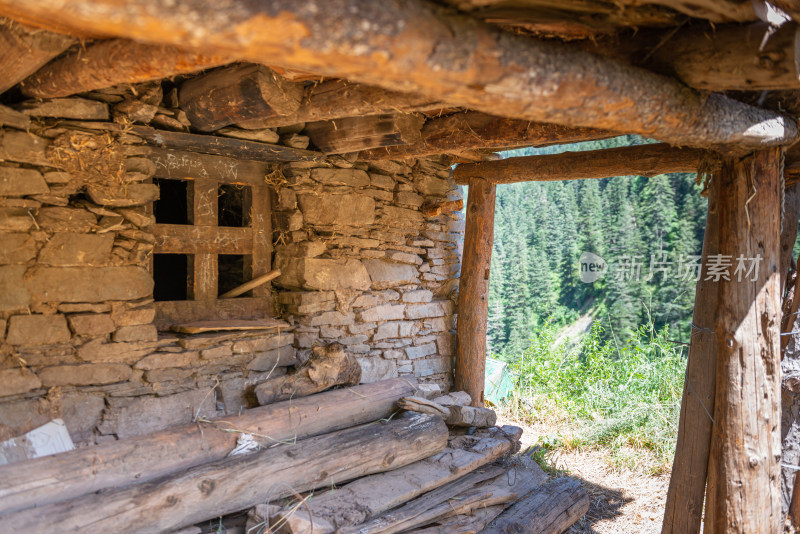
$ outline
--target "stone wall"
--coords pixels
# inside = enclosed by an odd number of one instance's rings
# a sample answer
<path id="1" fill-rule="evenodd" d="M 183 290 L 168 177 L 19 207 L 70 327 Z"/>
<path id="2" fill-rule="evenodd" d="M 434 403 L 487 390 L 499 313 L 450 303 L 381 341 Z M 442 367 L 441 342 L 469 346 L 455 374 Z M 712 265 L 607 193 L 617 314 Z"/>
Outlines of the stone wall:
<path id="1" fill-rule="evenodd" d="M 418 376 L 431 393 L 449 389 L 454 331 L 454 306 L 463 222 L 459 213 L 425 219 L 418 208 L 425 203 L 458 196 L 445 161 L 359 162 L 336 156 L 314 164 L 289 163 L 282 167 L 283 180 L 274 179 L 275 252 L 273 266 L 284 272 L 274 285 L 280 316 L 289 323 L 279 330 L 189 336 L 157 331 L 154 323 L 153 281 L 148 269 L 154 238 L 148 229 L 154 221 L 150 208 L 159 191 L 150 181 L 156 169 L 136 148 L 142 141 L 129 134 L 86 133 L 34 123 L 30 132 L 0 128 L 0 439 L 21 433 L 61 416 L 78 445 L 131 436 L 206 417 L 230 414 L 254 405 L 252 386 L 306 359 L 314 342 L 338 341 L 359 357 L 365 382 L 396 376 Z M 99 164 L 87 165 L 87 155 Z"/>

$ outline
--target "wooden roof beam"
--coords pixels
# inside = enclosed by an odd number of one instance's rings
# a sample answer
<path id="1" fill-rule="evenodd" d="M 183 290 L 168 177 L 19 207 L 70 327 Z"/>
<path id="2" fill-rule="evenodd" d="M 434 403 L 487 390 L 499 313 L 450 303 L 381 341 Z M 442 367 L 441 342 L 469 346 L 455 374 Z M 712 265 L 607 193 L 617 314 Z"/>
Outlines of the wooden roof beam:
<path id="1" fill-rule="evenodd" d="M 51 25 L 156 43 L 185 46 L 203 52 L 229 55 L 255 62 L 317 72 L 398 91 L 413 92 L 447 100 L 451 104 L 510 117 L 575 126 L 631 132 L 681 146 L 709 147 L 738 153 L 793 142 L 799 137 L 796 121 L 771 111 L 755 108 L 716 94 L 706 95 L 690 90 L 678 81 L 565 45 L 512 34 L 421 1 L 388 0 L 379 3 L 368 0 L 352 0 L 323 4 L 310 0 L 277 0 L 267 3 L 241 3 L 230 0 L 188 0 L 176 5 L 165 0 L 132 0 L 122 3 L 115 0 L 0 0 L 0 14 Z"/>

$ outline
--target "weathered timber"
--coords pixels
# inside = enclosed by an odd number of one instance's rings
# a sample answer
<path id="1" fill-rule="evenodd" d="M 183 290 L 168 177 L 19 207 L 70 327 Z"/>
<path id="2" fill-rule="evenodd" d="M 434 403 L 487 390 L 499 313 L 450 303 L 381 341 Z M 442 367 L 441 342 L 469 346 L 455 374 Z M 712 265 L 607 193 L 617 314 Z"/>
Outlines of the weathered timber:
<path id="1" fill-rule="evenodd" d="M 144 147 L 144 157 L 153 162 L 155 166 L 155 176 L 159 177 L 192 180 L 199 178 L 210 178 L 222 183 L 241 185 L 259 186 L 264 184 L 264 176 L 272 171 L 270 165 L 263 162 L 243 160 L 221 156 L 153 147 Z M 136 147 L 140 152 L 143 147 Z"/>
<path id="2" fill-rule="evenodd" d="M 273 71 L 262 65 L 248 64 L 238 64 L 228 67 L 224 67 L 186 81 L 181 86 L 179 94 L 180 106 L 186 113 L 193 127 L 203 131 L 212 131 L 239 122 L 281 115 L 289 115 L 295 113 L 300 105 L 303 94 L 303 86 L 285 81 Z"/>
<path id="3" fill-rule="evenodd" d="M 499 29 L 421 1 L 390 0 L 379 4 L 365 0 L 349 0 L 345 3 L 321 7 L 310 0 L 281 0 L 267 4 L 247 4 L 226 11 L 210 0 L 191 0 L 178 7 L 154 4 L 145 0 L 132 0 L 121 7 L 115 0 L 41 0 L 0 0 L 0 14 L 37 22 L 44 27 L 64 27 L 230 55 L 262 64 L 276 64 L 377 86 L 440 98 L 444 94 L 449 104 L 520 119 L 635 133 L 676 145 L 725 149 L 742 155 L 753 149 L 792 143 L 799 135 L 796 121 L 775 112 L 759 109 L 716 94 L 700 94 L 676 80 L 609 58 L 600 57 L 567 44 L 539 41 Z M 369 30 L 355 32 L 353 21 L 370 21 Z M 342 31 L 329 31 L 333 24 Z"/>
<path id="4" fill-rule="evenodd" d="M 386 90 L 379 87 L 351 83 L 345 80 L 333 80 L 306 87 L 301 105 L 295 113 L 241 122 L 238 126 L 249 129 L 274 128 L 289 125 L 350 117 L 359 117 L 401 112 L 406 113 L 428 110 L 442 106 L 441 102 L 425 96 Z"/>
<path id="5" fill-rule="evenodd" d="M 482 428 L 494 426 L 496 422 L 496 413 L 490 408 L 467 406 L 453 405 L 448 407 L 450 414 L 446 421 L 448 425 L 470 427 L 472 426 Z"/>
<path id="6" fill-rule="evenodd" d="M 311 357 L 294 373 L 266 381 L 256 386 L 255 391 L 259 404 L 264 405 L 276 402 L 310 395 L 338 385 L 352 386 L 358 384 L 361 378 L 361 368 L 356 358 L 347 352 L 343 346 L 337 343 L 332 343 L 325 346 L 314 346 Z"/>
<path id="7" fill-rule="evenodd" d="M 784 195 L 781 225 L 780 247 L 781 247 L 780 265 L 779 270 L 781 278 L 780 295 L 783 296 L 786 290 L 786 285 L 789 272 L 792 268 L 793 258 L 793 250 L 798 232 L 798 222 L 800 218 L 800 184 L 787 184 L 784 189 Z"/>
<path id="8" fill-rule="evenodd" d="M 192 254 L 251 254 L 253 249 L 252 231 L 248 228 L 208 226 L 162 224 L 155 224 L 150 228 L 155 238 L 155 253 Z"/>
<path id="9" fill-rule="evenodd" d="M 101 500 L 91 494 L 68 501 L 2 515 L 4 528 L 23 531 L 112 531 L 120 534 L 165 532 L 241 510 L 272 499 L 278 499 L 301 492 L 342 483 L 362 476 L 402 467 L 444 450 L 447 440 L 447 427 L 439 417 L 415 414 L 409 417 L 396 418 L 386 423 L 361 426 L 216 461 L 160 480 L 105 492 Z"/>
<path id="10" fill-rule="evenodd" d="M 705 532 L 778 532 L 782 527 L 780 481 L 780 273 L 780 150 L 771 149 L 756 152 L 744 159 L 726 159 L 719 174 L 719 253 L 734 258 L 760 258 L 758 273 L 741 272 L 728 280 L 720 280 L 715 326 L 717 351 L 715 405 L 707 488 Z"/>
<path id="11" fill-rule="evenodd" d="M 658 48 L 652 57 L 654 62 L 661 63 L 678 78 L 691 87 L 707 91 L 800 89 L 800 73 L 797 68 L 800 57 L 800 42 L 798 38 L 798 25 L 793 23 L 785 24 L 770 36 L 761 49 L 762 42 L 770 28 L 768 23 L 757 23 L 746 26 L 690 27 L 678 32 L 665 45 Z"/>
<path id="12" fill-rule="evenodd" d="M 276 270 L 260 276 L 226 292 L 219 296 L 222 298 L 232 298 L 237 297 L 251 290 L 262 286 L 278 276 L 280 276 L 281 272 Z"/>
<path id="13" fill-rule="evenodd" d="M 512 532 L 522 534 L 560 534 L 566 530 L 589 510 L 589 497 L 587 493 L 581 486 L 578 480 L 567 478 L 562 478 L 551 482 L 514 504 L 501 514 L 482 532 L 486 534 L 498 534 Z"/>
<path id="14" fill-rule="evenodd" d="M 455 388 L 468 393 L 474 406 L 482 406 L 484 401 L 485 360 L 488 305 L 488 289 L 493 237 L 495 201 L 495 185 L 489 181 L 482 178 L 474 178 L 469 180 L 464 248 L 459 288 L 458 307 L 462 310 L 470 310 L 470 313 L 459 314 L 457 325 L 457 346 L 455 366 Z"/>
<path id="15" fill-rule="evenodd" d="M 175 46 L 145 44 L 125 39 L 100 40 L 87 47 L 81 47 L 46 65 L 22 81 L 21 88 L 25 95 L 38 98 L 56 98 L 114 86 L 120 84 L 132 84 L 162 79 L 181 74 L 187 74 L 228 63 L 232 59 L 212 54 L 208 55 L 187 51 Z"/>
<path id="16" fill-rule="evenodd" d="M 438 216 L 444 213 L 449 213 L 455 211 L 460 211 L 463 207 L 463 199 L 457 199 L 459 200 L 443 201 L 433 204 L 423 205 L 420 210 L 425 217 L 433 217 Z"/>
<path id="17" fill-rule="evenodd" d="M 248 410 L 239 416 L 173 428 L 148 435 L 76 450 L 68 453 L 41 458 L 34 461 L 0 467 L 0 510 L 2 514 L 35 506 L 42 506 L 78 497 L 106 488 L 117 488 L 136 483 L 143 483 L 202 464 L 222 459 L 236 446 L 238 434 L 226 431 L 232 428 L 265 437 L 265 444 L 314 436 L 369 422 L 391 415 L 397 400 L 414 392 L 417 384 L 407 379 L 393 379 L 319 394 L 315 396 Z"/>
<path id="18" fill-rule="evenodd" d="M 446 421 L 450 414 L 450 409 L 422 397 L 412 396 L 410 397 L 405 397 L 398 402 L 398 407 L 404 410 L 415 411 L 423 413 L 442 416 Z"/>
<path id="19" fill-rule="evenodd" d="M 457 184 L 467 184 L 471 178 L 481 178 L 496 184 L 514 183 L 526 181 L 551 181 L 608 177 L 629 175 L 650 176 L 673 172 L 695 172 L 706 153 L 703 149 L 677 148 L 664 144 L 647 144 L 634 146 L 588 151 L 570 152 L 548 155 L 516 157 L 497 161 L 458 165 L 452 175 Z"/>
<path id="20" fill-rule="evenodd" d="M 287 522 L 287 531 L 292 534 L 307 532 L 313 521 L 315 534 L 324 534 L 360 524 L 425 493 L 450 483 L 498 458 L 510 450 L 510 442 L 502 438 L 482 438 L 473 440 L 468 448 L 447 448 L 440 453 L 410 465 L 389 472 L 373 475 L 353 482 L 344 487 L 317 496 L 305 506 L 281 515 Z"/>
<path id="21" fill-rule="evenodd" d="M 200 321 L 173 325 L 170 329 L 175 332 L 189 334 L 198 334 L 211 332 L 232 331 L 276 330 L 278 333 L 282 330 L 289 330 L 289 324 L 284 321 L 272 318 L 266 317 L 253 320 L 232 320 Z"/>
<path id="22" fill-rule="evenodd" d="M 3 78 L 0 82 L 0 93 L 4 92 L 26 78 L 77 41 L 75 37 L 64 35 L 27 26 L 8 19 L 0 19 L 0 70 L 3 74 Z"/>
<path id="23" fill-rule="evenodd" d="M 29 101 L 23 102 L 20 109 L 24 114 L 34 117 L 52 117 L 69 119 L 88 120 L 109 120 L 108 104 L 88 99 L 74 97 L 76 98 L 61 98 L 42 101 Z"/>
<path id="24" fill-rule="evenodd" d="M 0 105 L 0 126 L 8 126 L 22 130 L 27 130 L 30 126 L 31 121 L 29 116 L 25 114 L 4 106 Z"/>
<path id="25" fill-rule="evenodd" d="M 662 526 L 662 534 L 695 534 L 700 532 L 706 484 L 712 428 L 712 416 L 714 409 L 716 366 L 716 337 L 713 331 L 718 297 L 718 283 L 705 279 L 704 272 L 697 278 L 689 352 L 678 429 L 678 436 Z M 711 182 L 701 261 L 701 265 L 708 265 L 708 257 L 719 253 L 719 220 L 718 203 L 720 196 L 720 180 L 714 176 Z"/>
<path id="26" fill-rule="evenodd" d="M 619 135 L 615 132 L 586 128 L 579 128 L 494 116 L 479 112 L 468 111 L 431 119 L 426 122 L 421 131 L 422 140 L 415 144 L 381 148 L 365 151 L 359 154 L 359 159 L 366 160 L 392 159 L 396 160 L 448 153 L 462 155 L 476 149 L 503 149 L 530 146 L 544 146 L 610 138 Z"/>
<path id="27" fill-rule="evenodd" d="M 487 525 L 501 513 L 505 510 L 506 505 L 484 506 L 468 514 L 459 514 L 442 519 L 431 525 L 418 529 L 405 530 L 405 534 L 474 534 L 482 532 Z"/>
<path id="28" fill-rule="evenodd" d="M 396 114 L 373 115 L 361 117 L 352 117 L 309 123 L 304 128 L 311 141 L 318 149 L 327 154 L 335 154 L 353 152 L 379 147 L 410 144 L 420 141 L 420 130 L 425 120 L 423 115 L 416 114 Z"/>
<path id="29" fill-rule="evenodd" d="M 0 160 L 11 161 L 21 163 L 29 163 L 34 165 L 53 166 L 57 166 L 56 162 L 51 162 L 47 155 L 47 149 L 50 144 L 49 140 L 30 133 L 10 130 L 0 130 Z"/>

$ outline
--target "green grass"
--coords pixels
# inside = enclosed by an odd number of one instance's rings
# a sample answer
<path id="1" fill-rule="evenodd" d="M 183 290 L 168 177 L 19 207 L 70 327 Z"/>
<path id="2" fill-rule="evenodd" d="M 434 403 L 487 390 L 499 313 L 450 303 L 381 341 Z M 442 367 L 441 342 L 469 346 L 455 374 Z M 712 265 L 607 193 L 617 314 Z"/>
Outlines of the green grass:
<path id="1" fill-rule="evenodd" d="M 553 346 L 557 328 L 547 324 L 535 334 L 528 349 L 518 357 L 512 367 L 517 376 L 514 391 L 503 408 L 514 419 L 553 430 L 540 439 L 539 446 L 546 450 L 596 448 L 608 451 L 612 465 L 655 475 L 668 472 L 673 459 L 686 361 L 685 347 L 667 341 L 667 331 L 656 331 L 650 326 L 642 326 L 630 340 L 605 339 L 601 325 L 595 321 L 590 332 L 575 347 Z"/>

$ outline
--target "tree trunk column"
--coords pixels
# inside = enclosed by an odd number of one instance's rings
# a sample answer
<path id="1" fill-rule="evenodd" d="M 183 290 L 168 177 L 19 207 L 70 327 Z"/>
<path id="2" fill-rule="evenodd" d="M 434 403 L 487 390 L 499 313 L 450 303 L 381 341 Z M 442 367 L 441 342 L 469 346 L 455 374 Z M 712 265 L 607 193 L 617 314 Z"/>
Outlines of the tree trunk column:
<path id="1" fill-rule="evenodd" d="M 705 533 L 778 533 L 782 530 L 780 487 L 780 272 L 780 222 L 781 208 L 780 149 L 770 149 L 755 153 L 743 159 L 725 161 L 719 177 L 721 187 L 717 189 L 720 222 L 719 253 L 730 261 L 729 280 L 720 280 L 716 323 L 717 355 L 715 407 L 708 477 Z M 757 273 L 746 273 L 752 262 L 747 260 L 740 280 L 735 271 L 740 255 L 746 259 L 761 257 Z M 712 262 L 710 257 L 704 276 Z"/>
<path id="2" fill-rule="evenodd" d="M 459 290 L 457 332 L 457 344 L 455 370 L 455 389 L 469 392 L 474 406 L 482 406 L 484 397 L 485 363 L 490 263 L 492 250 L 495 203 L 495 185 L 482 178 L 469 179 L 465 234 Z"/>

